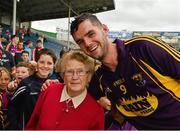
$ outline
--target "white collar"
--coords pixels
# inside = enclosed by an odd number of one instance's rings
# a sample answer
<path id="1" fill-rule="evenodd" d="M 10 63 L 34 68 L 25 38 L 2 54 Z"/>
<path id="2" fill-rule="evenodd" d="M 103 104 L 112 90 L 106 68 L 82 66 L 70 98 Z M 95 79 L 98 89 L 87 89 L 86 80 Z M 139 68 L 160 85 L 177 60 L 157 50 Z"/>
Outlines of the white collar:
<path id="1" fill-rule="evenodd" d="M 82 103 L 85 98 L 87 94 L 87 89 L 86 89 L 79 95 L 75 97 L 70 97 L 67 92 L 67 88 L 66 85 L 65 85 L 62 91 L 60 101 L 61 102 L 65 101 L 69 99 L 72 99 L 72 102 L 75 109 Z"/>

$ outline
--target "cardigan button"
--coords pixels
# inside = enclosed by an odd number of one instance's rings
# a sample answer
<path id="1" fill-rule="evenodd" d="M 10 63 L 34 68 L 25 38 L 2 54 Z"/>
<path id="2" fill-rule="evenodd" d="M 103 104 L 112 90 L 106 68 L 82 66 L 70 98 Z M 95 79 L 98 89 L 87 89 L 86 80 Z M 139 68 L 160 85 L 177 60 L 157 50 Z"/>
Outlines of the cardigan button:
<path id="1" fill-rule="evenodd" d="M 54 124 L 58 125 L 60 123 L 56 121 L 56 123 Z"/>

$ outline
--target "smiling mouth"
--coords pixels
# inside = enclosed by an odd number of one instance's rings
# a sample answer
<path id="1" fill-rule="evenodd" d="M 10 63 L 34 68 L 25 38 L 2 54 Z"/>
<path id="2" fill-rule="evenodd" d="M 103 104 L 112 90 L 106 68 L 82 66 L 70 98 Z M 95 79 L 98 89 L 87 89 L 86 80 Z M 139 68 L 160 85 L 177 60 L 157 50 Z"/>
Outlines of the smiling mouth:
<path id="1" fill-rule="evenodd" d="M 18 80 L 22 80 L 22 78 L 17 78 Z"/>
<path id="2" fill-rule="evenodd" d="M 73 84 L 81 84 L 79 83 L 70 83 Z"/>
<path id="3" fill-rule="evenodd" d="M 91 52 L 95 51 L 98 47 L 97 45 L 94 45 L 90 47 L 87 49 Z"/>

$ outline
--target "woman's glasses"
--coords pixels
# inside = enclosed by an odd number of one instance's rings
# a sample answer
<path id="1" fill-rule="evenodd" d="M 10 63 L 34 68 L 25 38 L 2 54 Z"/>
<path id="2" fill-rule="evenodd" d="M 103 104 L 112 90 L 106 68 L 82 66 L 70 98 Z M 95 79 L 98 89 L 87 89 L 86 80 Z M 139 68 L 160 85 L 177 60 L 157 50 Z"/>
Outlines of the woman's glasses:
<path id="1" fill-rule="evenodd" d="M 78 76 L 84 76 L 90 71 L 86 71 L 82 69 L 74 70 L 75 69 L 71 69 L 69 70 L 65 70 L 64 73 L 65 76 L 74 76 L 76 74 Z"/>

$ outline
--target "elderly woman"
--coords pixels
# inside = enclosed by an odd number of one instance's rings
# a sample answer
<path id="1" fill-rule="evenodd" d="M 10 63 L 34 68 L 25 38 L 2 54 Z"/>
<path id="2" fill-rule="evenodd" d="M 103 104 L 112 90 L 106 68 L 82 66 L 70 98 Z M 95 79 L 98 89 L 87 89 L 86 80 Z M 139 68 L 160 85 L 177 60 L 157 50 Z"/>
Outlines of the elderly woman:
<path id="1" fill-rule="evenodd" d="M 30 120 L 27 125 L 26 129 L 39 129 L 37 130 L 43 129 L 50 130 L 48 129 L 54 130 L 58 129 L 59 130 L 67 130 L 65 129 L 72 130 L 100 130 L 104 129 L 104 113 L 103 109 L 87 92 L 87 87 L 92 75 L 94 72 L 93 60 L 81 52 L 77 51 L 70 51 L 64 54 L 59 65 L 62 77 L 64 81 L 64 84 L 60 83 L 52 83 L 47 90 L 43 91 L 40 95 L 33 113 Z"/>

